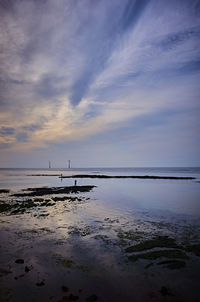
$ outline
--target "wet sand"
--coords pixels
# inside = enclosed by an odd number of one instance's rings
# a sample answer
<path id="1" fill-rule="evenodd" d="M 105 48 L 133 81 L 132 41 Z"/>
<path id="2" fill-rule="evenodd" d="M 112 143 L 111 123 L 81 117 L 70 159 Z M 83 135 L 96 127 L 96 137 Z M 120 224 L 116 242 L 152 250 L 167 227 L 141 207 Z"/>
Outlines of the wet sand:
<path id="1" fill-rule="evenodd" d="M 15 192 L 1 191 L 0 200 L 1 245 L 0 276 L 1 292 L 0 290 L 1 301 L 137 301 L 199 301 L 200 294 L 198 282 L 199 278 L 200 264 L 199 224 L 188 222 L 184 218 L 177 221 L 162 217 L 154 217 L 151 212 L 135 210 L 135 216 L 124 215 L 104 207 L 92 195 L 96 187 L 91 185 L 75 187 L 29 188 Z"/>

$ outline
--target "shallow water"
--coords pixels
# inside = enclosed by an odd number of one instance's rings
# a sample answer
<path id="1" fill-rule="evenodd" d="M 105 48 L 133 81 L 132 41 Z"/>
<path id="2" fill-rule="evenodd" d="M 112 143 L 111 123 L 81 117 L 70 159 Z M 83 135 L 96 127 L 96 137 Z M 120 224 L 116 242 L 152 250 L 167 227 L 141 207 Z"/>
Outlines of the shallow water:
<path id="1" fill-rule="evenodd" d="M 196 176 L 197 180 L 107 179 L 77 179 L 79 185 L 93 185 L 97 186 L 90 192 L 77 194 L 80 200 L 68 200 L 56 201 L 53 206 L 40 206 L 29 209 L 22 214 L 12 215 L 8 213 L 2 213 L 0 218 L 1 226 L 1 244 L 0 277 L 2 301 L 73 301 L 77 296 L 77 301 L 146 301 L 199 301 L 200 295 L 198 282 L 200 267 L 199 257 L 193 253 L 187 251 L 186 266 L 180 269 L 169 269 L 157 263 L 166 260 L 162 257 L 154 260 L 142 259 L 132 262 L 127 259 L 129 255 L 125 252 L 126 248 L 157 236 L 167 235 L 175 239 L 177 243 L 185 247 L 192 244 L 200 243 L 200 204 L 199 200 L 200 186 L 199 180 L 200 172 L 198 168 L 138 169 L 113 169 L 45 170 L 31 169 L 1 170 L 0 189 L 8 188 L 13 193 L 29 187 L 56 186 L 70 186 L 74 184 L 74 179 L 60 179 L 56 176 L 26 176 L 36 174 L 61 174 L 65 175 L 93 173 L 97 173 L 112 175 L 148 175 L 185 176 Z M 2 202 L 14 198 L 4 192 L 0 197 Z M 20 258 L 24 260 L 24 264 L 18 264 L 14 261 Z M 43 196 L 48 199 L 53 196 Z M 25 271 L 26 265 L 30 271 Z"/>

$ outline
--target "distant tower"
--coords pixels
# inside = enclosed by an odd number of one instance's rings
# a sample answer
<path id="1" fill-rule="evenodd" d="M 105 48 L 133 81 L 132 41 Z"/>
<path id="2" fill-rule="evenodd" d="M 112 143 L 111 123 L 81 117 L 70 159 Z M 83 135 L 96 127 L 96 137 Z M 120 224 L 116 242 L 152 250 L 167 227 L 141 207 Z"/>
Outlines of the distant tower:
<path id="1" fill-rule="evenodd" d="M 51 163 L 49 159 L 49 169 L 51 169 Z"/>
<path id="2" fill-rule="evenodd" d="M 68 169 L 72 168 L 71 167 L 71 162 L 72 161 L 68 160 Z"/>

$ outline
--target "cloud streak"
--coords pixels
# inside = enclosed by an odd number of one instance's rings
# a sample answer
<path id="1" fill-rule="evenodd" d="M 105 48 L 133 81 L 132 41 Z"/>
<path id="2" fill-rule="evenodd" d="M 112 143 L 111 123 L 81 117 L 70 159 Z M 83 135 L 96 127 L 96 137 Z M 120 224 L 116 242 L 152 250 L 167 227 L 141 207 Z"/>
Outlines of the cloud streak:
<path id="1" fill-rule="evenodd" d="M 194 121 L 199 111 L 198 100 L 199 96 L 200 58 L 199 54 L 200 36 L 199 1 L 166 1 L 147 0 L 83 1 L 46 1 L 8 1 L 0 0 L 0 73 L 0 144 L 3 152 L 11 150 L 19 152 L 36 148 L 47 148 L 50 144 L 96 138 L 110 131 L 119 132 L 131 124 L 130 132 L 145 136 L 149 123 L 155 129 L 163 129 L 163 120 L 167 132 L 172 131 L 167 115 L 175 121 L 181 111 L 189 111 Z M 184 120 L 180 120 L 180 128 L 185 129 Z"/>

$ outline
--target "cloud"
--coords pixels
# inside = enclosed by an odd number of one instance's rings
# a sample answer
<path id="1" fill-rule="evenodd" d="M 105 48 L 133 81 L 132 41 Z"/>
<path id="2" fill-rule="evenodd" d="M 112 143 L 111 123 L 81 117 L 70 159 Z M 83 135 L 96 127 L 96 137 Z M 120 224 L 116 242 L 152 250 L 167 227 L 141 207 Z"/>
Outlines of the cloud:
<path id="1" fill-rule="evenodd" d="M 199 6 L 198 1 L 151 1 L 142 0 L 89 1 L 53 1 L 6 1 L 0 0 L 0 7 L 0 45 L 0 58 L 1 62 L 0 73 L 0 104 L 1 108 L 0 119 L 0 143 L 4 149 L 20 151 L 35 148 L 45 148 L 54 143 L 84 140 L 97 137 L 111 131 L 119 131 L 131 125 L 128 131 L 135 135 L 148 133 L 148 129 L 165 128 L 170 134 L 170 118 L 176 120 L 180 112 L 190 112 L 195 117 L 198 110 L 199 89 L 198 89 L 200 65 L 199 46 L 200 37 Z"/>

